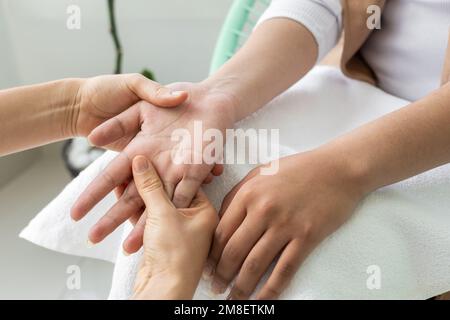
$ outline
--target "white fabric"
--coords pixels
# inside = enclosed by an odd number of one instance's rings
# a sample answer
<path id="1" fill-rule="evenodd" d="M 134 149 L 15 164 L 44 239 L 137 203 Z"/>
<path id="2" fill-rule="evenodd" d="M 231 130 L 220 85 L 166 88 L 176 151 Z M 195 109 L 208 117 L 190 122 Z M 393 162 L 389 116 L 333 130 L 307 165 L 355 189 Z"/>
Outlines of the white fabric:
<path id="1" fill-rule="evenodd" d="M 364 200 L 351 219 L 317 248 L 300 269 L 292 283 L 282 298 L 287 299 L 365 299 L 390 298 L 425 299 L 450 290 L 450 253 L 450 164 L 377 191 Z M 283 155 L 314 148 L 360 125 L 405 105 L 407 101 L 396 98 L 364 83 L 346 78 L 336 69 L 325 67 L 317 67 L 305 78 L 254 115 L 238 124 L 243 128 L 279 128 Z M 89 226 L 105 212 L 114 202 L 113 195 L 103 201 L 88 215 L 88 220 L 75 224 L 69 218 L 70 207 L 86 185 L 110 161 L 114 154 L 108 153 L 99 159 L 63 190 L 60 195 L 38 214 L 22 232 L 21 237 L 47 248 L 67 253 L 103 259 L 116 263 L 110 299 L 125 299 L 130 295 L 139 255 L 125 257 L 121 252 L 121 241 L 129 231 L 129 225 L 118 230 L 103 243 L 93 248 L 86 248 L 85 243 Z M 205 189 L 217 208 L 224 194 L 247 173 L 251 165 L 227 165 L 224 174 Z M 366 272 L 372 265 L 379 266 L 381 273 L 381 288 L 372 290 L 367 288 L 366 281 L 371 279 Z M 202 281 L 197 292 L 196 298 L 215 298 L 209 292 L 207 283 Z"/>
<path id="2" fill-rule="evenodd" d="M 440 86 L 440 82 L 448 40 L 450 24 L 450 0 L 388 0 L 383 12 L 381 25 L 381 29 L 373 32 L 362 49 L 363 56 L 374 71 L 379 81 L 379 87 L 392 94 L 412 101 L 421 98 Z M 319 48 L 319 61 L 335 46 L 342 29 L 342 7 L 339 0 L 274 0 L 260 19 L 259 23 L 272 18 L 285 17 L 301 23 L 313 33 Z"/>
<path id="3" fill-rule="evenodd" d="M 361 52 L 363 56 L 375 72 L 379 81 L 380 88 L 394 95 L 410 100 L 417 100 L 425 96 L 432 91 L 440 87 L 441 78 L 449 36 L 450 26 L 450 0 L 388 0 L 383 13 L 381 29 L 372 34 Z"/>

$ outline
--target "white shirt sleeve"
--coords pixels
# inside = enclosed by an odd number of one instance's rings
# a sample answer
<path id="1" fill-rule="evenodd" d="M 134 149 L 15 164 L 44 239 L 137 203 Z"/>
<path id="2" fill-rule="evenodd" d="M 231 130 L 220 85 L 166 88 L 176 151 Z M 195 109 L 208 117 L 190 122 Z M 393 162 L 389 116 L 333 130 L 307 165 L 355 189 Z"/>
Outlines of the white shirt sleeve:
<path id="1" fill-rule="evenodd" d="M 313 35 L 318 45 L 319 52 L 318 61 L 320 61 L 338 42 L 342 29 L 342 8 L 340 0 L 272 0 L 271 4 L 259 20 L 258 25 L 265 21 L 270 19 L 283 17 L 291 19 L 300 23 L 306 27 Z"/>

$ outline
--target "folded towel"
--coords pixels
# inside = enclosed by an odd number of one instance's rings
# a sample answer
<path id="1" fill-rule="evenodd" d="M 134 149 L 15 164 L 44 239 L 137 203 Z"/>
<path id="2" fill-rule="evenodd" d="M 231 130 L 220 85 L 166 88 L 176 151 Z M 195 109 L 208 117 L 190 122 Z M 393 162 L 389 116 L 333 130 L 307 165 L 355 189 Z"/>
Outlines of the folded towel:
<path id="1" fill-rule="evenodd" d="M 396 184 L 380 189 L 366 198 L 349 221 L 320 245 L 302 265 L 291 284 L 281 298 L 294 299 L 425 299 L 450 290 L 450 196 L 450 166 L 446 165 Z M 408 102 L 389 95 L 367 84 L 344 77 L 339 70 L 328 67 L 317 67 L 306 77 L 255 114 L 236 125 L 243 128 L 280 129 L 281 156 L 314 148 L 358 126 L 404 106 Z M 89 228 L 116 200 L 111 194 L 95 207 L 85 220 L 75 223 L 70 220 L 69 211 L 76 198 L 88 184 L 116 154 L 112 152 L 107 152 L 69 184 L 53 201 L 36 216 L 22 232 L 20 236 L 38 245 L 65 253 L 102 259 L 115 263 L 110 299 L 125 299 L 130 296 L 141 252 L 128 257 L 121 254 L 121 242 L 132 228 L 129 223 L 120 227 L 102 243 L 90 249 L 85 245 Z M 217 209 L 225 193 L 242 178 L 254 166 L 248 165 L 226 165 L 224 174 L 204 189 Z M 213 296 L 209 291 L 209 285 L 202 280 L 196 293 L 196 298 L 215 299 L 224 296 Z"/>

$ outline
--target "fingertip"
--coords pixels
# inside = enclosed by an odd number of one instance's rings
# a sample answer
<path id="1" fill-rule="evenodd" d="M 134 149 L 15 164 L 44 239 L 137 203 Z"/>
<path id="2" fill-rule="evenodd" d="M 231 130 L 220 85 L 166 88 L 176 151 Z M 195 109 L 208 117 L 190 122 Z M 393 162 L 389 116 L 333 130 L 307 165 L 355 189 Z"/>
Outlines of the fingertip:
<path id="1" fill-rule="evenodd" d="M 188 96 L 188 92 L 186 91 L 173 91 L 169 93 L 172 98 L 182 99 L 186 99 Z"/>
<path id="2" fill-rule="evenodd" d="M 100 147 L 104 145 L 103 141 L 106 140 L 103 134 L 100 130 L 96 130 L 100 128 L 96 128 L 87 136 L 87 140 L 90 145 L 96 147 Z"/>
<path id="3" fill-rule="evenodd" d="M 175 107 L 185 102 L 187 99 L 189 95 L 187 91 L 168 91 L 168 93 L 160 97 L 158 104 L 158 106 L 165 107 Z"/>
<path id="4" fill-rule="evenodd" d="M 123 243 L 122 246 L 123 252 L 128 254 L 129 255 L 136 253 L 142 246 L 142 235 L 140 240 L 137 235 L 133 234 L 130 234 Z"/>
<path id="5" fill-rule="evenodd" d="M 116 141 L 125 136 L 126 133 L 123 128 L 124 124 L 116 117 L 112 118 L 101 124 L 93 130 L 91 132 L 88 136 L 87 139 L 90 144 L 94 146 L 101 147 L 112 143 Z"/>
<path id="6" fill-rule="evenodd" d="M 224 169 L 224 168 L 223 164 L 216 164 L 213 168 L 211 172 L 214 176 L 219 176 L 223 173 Z"/>
<path id="7" fill-rule="evenodd" d="M 90 230 L 88 234 L 88 238 L 91 242 L 95 244 L 101 242 L 104 238 L 103 233 L 104 235 L 103 229 L 97 224 L 90 229 Z"/>
<path id="8" fill-rule="evenodd" d="M 149 171 L 151 165 L 147 158 L 145 156 L 141 155 L 137 155 L 133 160 L 132 162 L 132 166 L 134 173 L 141 174 L 145 173 L 145 172 Z"/>
<path id="9" fill-rule="evenodd" d="M 72 220 L 76 222 L 80 221 L 83 217 L 84 215 L 84 211 L 83 209 L 77 201 L 72 207 L 70 211 L 70 216 Z"/>

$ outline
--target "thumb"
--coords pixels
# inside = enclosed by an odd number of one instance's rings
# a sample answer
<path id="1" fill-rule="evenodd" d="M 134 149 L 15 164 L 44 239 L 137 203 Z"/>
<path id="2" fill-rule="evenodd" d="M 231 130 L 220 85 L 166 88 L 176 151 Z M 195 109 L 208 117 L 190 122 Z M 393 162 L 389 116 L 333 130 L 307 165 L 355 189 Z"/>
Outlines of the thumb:
<path id="1" fill-rule="evenodd" d="M 134 158 L 132 165 L 134 179 L 137 189 L 147 208 L 151 212 L 158 211 L 161 209 L 165 209 L 173 206 L 165 191 L 162 183 L 155 169 L 149 160 L 144 156 L 139 155 Z"/>
<path id="2" fill-rule="evenodd" d="M 188 97 L 188 92 L 184 91 L 173 91 L 167 87 L 164 86 L 141 75 L 138 75 L 131 78 L 131 82 L 128 86 L 139 98 L 160 107 L 174 107 L 179 105 L 186 101 Z"/>

